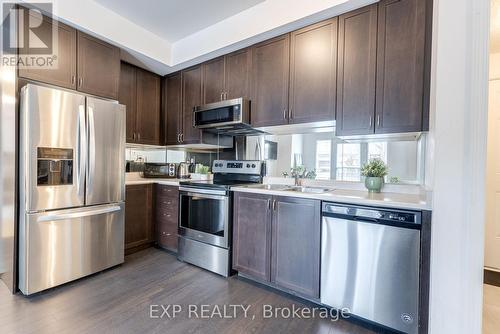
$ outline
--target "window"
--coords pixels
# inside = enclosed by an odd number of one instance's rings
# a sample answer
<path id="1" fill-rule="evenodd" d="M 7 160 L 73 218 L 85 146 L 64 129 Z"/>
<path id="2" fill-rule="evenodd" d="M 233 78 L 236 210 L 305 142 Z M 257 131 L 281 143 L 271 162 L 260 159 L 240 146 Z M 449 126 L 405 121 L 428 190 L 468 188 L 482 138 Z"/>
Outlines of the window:
<path id="1" fill-rule="evenodd" d="M 323 179 L 327 180 L 331 178 L 331 140 L 317 140 L 316 145 L 316 164 L 315 168 L 316 172 L 316 179 Z"/>
<path id="2" fill-rule="evenodd" d="M 336 180 L 347 181 L 360 181 L 361 179 L 360 173 L 361 161 L 361 144 L 337 144 L 336 178 Z"/>
<path id="3" fill-rule="evenodd" d="M 367 161 L 371 160 L 372 159 L 380 159 L 387 163 L 387 142 L 379 142 L 377 143 L 368 143 L 368 154 Z"/>

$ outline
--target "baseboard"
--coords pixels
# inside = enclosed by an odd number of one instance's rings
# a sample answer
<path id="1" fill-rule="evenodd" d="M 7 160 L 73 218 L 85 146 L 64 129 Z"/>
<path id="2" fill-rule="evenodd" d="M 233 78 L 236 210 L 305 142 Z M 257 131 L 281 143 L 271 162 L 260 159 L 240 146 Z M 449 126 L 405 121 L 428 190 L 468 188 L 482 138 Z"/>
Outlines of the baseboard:
<path id="1" fill-rule="evenodd" d="M 484 269 L 484 283 L 487 284 L 495 286 L 500 287 L 500 272 Z"/>

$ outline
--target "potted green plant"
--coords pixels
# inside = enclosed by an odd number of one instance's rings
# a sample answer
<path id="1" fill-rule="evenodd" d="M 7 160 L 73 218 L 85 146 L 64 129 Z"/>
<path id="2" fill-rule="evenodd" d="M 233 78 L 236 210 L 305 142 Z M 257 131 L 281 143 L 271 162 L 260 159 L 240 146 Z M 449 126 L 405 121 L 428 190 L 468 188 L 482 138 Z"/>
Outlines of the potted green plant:
<path id="1" fill-rule="evenodd" d="M 369 192 L 380 192 L 382 187 L 384 183 L 384 177 L 388 174 L 388 169 L 385 163 L 381 159 L 375 158 L 377 159 L 372 159 L 366 164 L 362 166 L 361 171 L 361 175 L 365 177 L 365 185 Z"/>

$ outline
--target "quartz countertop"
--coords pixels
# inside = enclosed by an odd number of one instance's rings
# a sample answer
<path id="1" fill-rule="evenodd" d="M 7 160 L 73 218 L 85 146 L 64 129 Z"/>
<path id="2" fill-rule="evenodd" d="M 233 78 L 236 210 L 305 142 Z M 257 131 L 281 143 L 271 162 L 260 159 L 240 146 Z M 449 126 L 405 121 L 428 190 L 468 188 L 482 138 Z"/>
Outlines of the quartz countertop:
<path id="1" fill-rule="evenodd" d="M 402 193 L 392 192 L 370 193 L 366 190 L 348 189 L 334 188 L 330 191 L 322 193 L 305 193 L 286 190 L 273 190 L 259 188 L 259 186 L 251 186 L 241 186 L 231 187 L 231 190 L 237 192 L 258 193 L 279 196 L 284 196 L 313 199 L 348 204 L 363 205 L 392 208 L 419 210 L 432 210 L 431 203 L 430 194 L 424 193 Z M 164 185 L 179 186 L 181 179 L 169 178 L 142 178 L 139 173 L 127 173 L 126 180 L 126 185 L 147 184 L 155 183 Z"/>
<path id="2" fill-rule="evenodd" d="M 178 186 L 181 179 L 173 178 L 145 178 L 141 176 L 141 173 L 126 173 L 126 180 L 125 185 L 151 184 L 157 183 L 158 184 L 169 185 L 174 186 Z"/>
<path id="3" fill-rule="evenodd" d="M 247 186 L 241 186 L 239 187 L 232 187 L 231 190 L 238 192 L 242 192 L 257 193 L 280 196 L 284 196 L 315 199 L 325 201 L 349 204 L 374 206 L 381 207 L 418 210 L 431 210 L 430 200 L 426 194 L 410 194 L 383 192 L 379 193 L 370 193 L 366 191 L 347 189 L 333 189 L 330 191 L 322 193 L 304 193 L 286 190 L 274 190 L 262 189 L 257 187 Z"/>

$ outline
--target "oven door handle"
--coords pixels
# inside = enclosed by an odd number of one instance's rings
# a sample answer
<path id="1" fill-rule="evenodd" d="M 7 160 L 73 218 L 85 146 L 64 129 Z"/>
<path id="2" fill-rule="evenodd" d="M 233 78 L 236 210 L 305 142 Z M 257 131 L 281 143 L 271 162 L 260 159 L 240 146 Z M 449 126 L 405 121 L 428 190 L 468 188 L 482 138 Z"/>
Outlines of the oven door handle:
<path id="1" fill-rule="evenodd" d="M 186 196 L 190 197 L 194 200 L 199 199 L 211 199 L 224 201 L 228 199 L 228 197 L 226 196 L 209 195 L 205 194 L 189 192 L 186 194 L 181 194 L 181 196 Z"/>
<path id="2" fill-rule="evenodd" d="M 198 188 L 194 190 L 193 188 L 183 187 L 179 187 L 179 191 L 186 193 L 193 194 L 193 193 L 197 195 L 197 194 L 201 194 L 216 195 L 227 196 L 227 192 L 224 190 L 204 189 L 198 189 Z"/>

